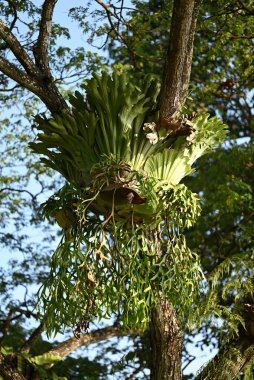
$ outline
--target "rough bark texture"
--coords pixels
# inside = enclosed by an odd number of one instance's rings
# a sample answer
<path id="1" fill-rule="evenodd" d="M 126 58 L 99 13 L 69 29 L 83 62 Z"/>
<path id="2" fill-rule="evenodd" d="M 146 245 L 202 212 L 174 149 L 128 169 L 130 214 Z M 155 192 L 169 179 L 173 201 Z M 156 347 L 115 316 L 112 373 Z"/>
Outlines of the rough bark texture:
<path id="1" fill-rule="evenodd" d="M 70 112 L 70 108 L 54 83 L 54 79 L 50 71 L 49 62 L 48 50 L 52 26 L 52 19 L 54 8 L 58 0 L 45 0 L 43 4 L 38 38 L 34 45 L 33 51 L 34 59 L 30 56 L 12 32 L 12 31 L 0 18 L 0 36 L 14 55 L 21 65 L 22 70 L 13 63 L 9 61 L 4 57 L 0 56 L 0 71 L 1 71 L 10 78 L 39 97 L 44 103 L 51 113 L 60 113 L 65 110 L 65 111 Z"/>
<path id="2" fill-rule="evenodd" d="M 198 12 L 201 4 L 201 0 L 178 0 L 174 2 L 168 49 L 162 84 L 161 98 L 160 119 L 162 124 L 164 119 L 175 116 L 183 104 L 187 95 L 188 91 L 190 77 L 192 58 L 194 37 Z"/>
<path id="3" fill-rule="evenodd" d="M 175 0 L 173 10 L 169 41 L 164 73 L 162 80 L 161 100 L 160 109 L 160 124 L 162 125 L 177 114 L 185 101 L 188 91 L 192 61 L 193 45 L 196 23 L 201 2 L 201 0 Z M 162 298 L 158 302 L 156 310 L 153 311 L 151 319 L 151 337 L 152 357 L 151 380 L 179 380 L 182 378 L 181 363 L 181 358 L 183 334 L 176 313 L 172 305 L 166 300 Z"/>
<path id="4" fill-rule="evenodd" d="M 59 113 L 63 113 L 61 112 L 66 111 L 70 113 L 70 108 L 61 94 L 58 89 L 53 80 L 53 78 L 49 78 L 48 76 L 42 76 L 39 81 L 40 83 L 40 87 L 37 93 L 35 93 L 44 103 L 48 109 L 52 114 Z"/>
<path id="5" fill-rule="evenodd" d="M 152 312 L 151 325 L 150 329 L 151 333 L 152 359 L 151 380 L 178 380 L 182 379 L 181 362 L 182 348 L 183 332 L 180 326 L 173 306 L 166 300 L 161 300 L 156 309 Z"/>
<path id="6" fill-rule="evenodd" d="M 13 363 L 13 358 L 9 355 L 5 355 L 0 352 L 0 374 L 3 378 L 5 380 L 26 380 L 26 379 L 15 367 Z"/>
<path id="7" fill-rule="evenodd" d="M 51 75 L 49 65 L 49 57 L 48 53 L 49 43 L 49 38 L 51 34 L 52 28 L 52 20 L 54 8 L 58 0 L 45 0 L 42 9 L 42 13 L 41 18 L 39 35 L 37 41 L 33 47 L 33 51 L 35 59 L 36 64 L 39 69 L 45 73 L 47 73 L 50 78 Z"/>

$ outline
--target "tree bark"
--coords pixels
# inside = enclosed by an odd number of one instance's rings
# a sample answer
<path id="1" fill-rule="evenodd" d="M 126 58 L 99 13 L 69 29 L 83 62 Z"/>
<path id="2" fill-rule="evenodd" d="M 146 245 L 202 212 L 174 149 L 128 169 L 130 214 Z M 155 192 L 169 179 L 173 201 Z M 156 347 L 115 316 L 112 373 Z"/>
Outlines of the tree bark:
<path id="1" fill-rule="evenodd" d="M 82 334 L 79 338 L 72 337 L 52 348 L 48 353 L 48 354 L 60 356 L 61 358 L 65 357 L 75 350 L 80 347 L 85 346 L 105 340 L 115 337 L 131 336 L 135 336 L 139 333 L 135 331 L 125 331 L 117 324 L 110 326 L 87 333 Z"/>
<path id="2" fill-rule="evenodd" d="M 188 90 L 192 63 L 193 45 L 195 31 L 198 14 L 201 2 L 201 0 L 175 0 L 174 4 L 171 24 L 168 47 L 163 76 L 162 83 L 160 106 L 160 122 L 174 116 L 178 113 L 184 102 L 188 93 Z"/>
<path id="3" fill-rule="evenodd" d="M 162 299 L 158 304 L 156 309 L 152 312 L 151 325 L 150 327 L 151 335 L 152 357 L 151 380 L 182 380 L 181 361 L 182 351 L 183 333 L 176 315 L 176 313 L 172 305 L 165 299 Z"/>
<path id="4" fill-rule="evenodd" d="M 44 329 L 42 322 L 33 332 L 26 342 L 25 342 L 20 351 L 23 353 L 29 353 L 31 348 L 36 342 L 41 335 Z"/>
<path id="5" fill-rule="evenodd" d="M 0 352 L 0 374 L 3 378 L 5 380 L 26 380 L 26 378 L 16 369 L 14 364 L 13 363 L 13 358 L 9 355 L 5 355 Z"/>
<path id="6" fill-rule="evenodd" d="M 75 350 L 80 347 L 85 346 L 103 341 L 115 337 L 123 337 L 125 336 L 132 337 L 140 335 L 140 331 L 124 331 L 119 324 L 116 324 L 93 331 L 89 333 L 80 334 L 80 338 L 72 337 L 60 343 L 47 352 L 47 354 L 52 355 L 61 356 L 59 357 L 64 358 Z M 0 350 L 0 376 L 2 376 L 4 380 L 28 380 L 27 376 L 19 372 L 17 368 L 17 355 L 16 353 L 8 355 L 3 354 Z M 28 354 L 30 350 L 36 343 L 37 338 L 41 333 L 43 329 L 42 323 L 32 334 L 22 347 L 19 352 Z M 44 365 L 44 369 L 50 369 L 54 364 Z M 28 361 L 27 366 L 32 368 Z"/>
<path id="7" fill-rule="evenodd" d="M 46 76 L 39 79 L 38 81 L 40 85 L 38 92 L 34 92 L 44 103 L 49 111 L 53 114 L 56 114 L 61 113 L 64 111 L 71 113 L 71 112 L 70 108 L 58 89 L 52 77 L 50 78 Z"/>
<path id="8" fill-rule="evenodd" d="M 162 84 L 160 99 L 160 125 L 175 117 L 185 101 L 188 91 L 192 63 L 193 45 L 195 31 L 199 8 L 202 0 L 175 0 L 174 4 L 170 31 L 169 42 Z M 176 313 L 172 304 L 162 296 L 151 316 L 151 346 L 152 350 L 151 377 L 152 380 L 182 380 L 181 361 L 183 334 Z"/>
<path id="9" fill-rule="evenodd" d="M 65 111 L 71 113 L 71 110 L 55 83 L 49 67 L 49 58 L 48 51 L 51 34 L 53 13 L 57 0 L 45 0 L 43 4 L 38 38 L 33 48 L 34 60 L 32 58 L 18 40 L 7 25 L 0 19 L 0 36 L 4 41 L 13 54 L 22 66 L 22 69 L 2 56 L 0 56 L 0 71 L 23 87 L 32 92 L 41 99 L 52 114 L 59 113 Z"/>

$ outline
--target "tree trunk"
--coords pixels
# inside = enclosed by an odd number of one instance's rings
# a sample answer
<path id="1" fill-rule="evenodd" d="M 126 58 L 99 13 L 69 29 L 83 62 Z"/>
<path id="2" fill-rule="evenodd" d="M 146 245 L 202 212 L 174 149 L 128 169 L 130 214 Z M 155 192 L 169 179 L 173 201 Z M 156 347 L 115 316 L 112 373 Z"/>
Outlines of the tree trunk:
<path id="1" fill-rule="evenodd" d="M 175 0 L 173 10 L 166 61 L 162 80 L 162 84 L 160 106 L 160 121 L 162 125 L 164 120 L 173 117 L 178 113 L 187 97 L 190 77 L 192 63 L 193 45 L 197 19 L 200 6 L 202 0 Z"/>
<path id="2" fill-rule="evenodd" d="M 175 0 L 173 10 L 170 32 L 168 49 L 162 82 L 162 87 L 160 97 L 160 124 L 163 125 L 165 121 L 175 116 L 181 108 L 187 96 L 192 62 L 193 44 L 199 8 L 202 0 Z M 164 299 L 162 294 L 162 298 L 158 302 L 156 309 L 152 311 L 151 320 L 151 346 L 152 350 L 151 371 L 151 380 L 182 380 L 181 362 L 183 335 L 174 307 L 168 300 Z"/>
<path id="3" fill-rule="evenodd" d="M 152 358 L 151 363 L 151 380 L 182 380 L 181 362 L 183 333 L 179 324 L 174 307 L 165 299 L 161 299 L 157 305 L 156 309 L 154 309 L 152 313 L 150 330 L 151 335 Z"/>

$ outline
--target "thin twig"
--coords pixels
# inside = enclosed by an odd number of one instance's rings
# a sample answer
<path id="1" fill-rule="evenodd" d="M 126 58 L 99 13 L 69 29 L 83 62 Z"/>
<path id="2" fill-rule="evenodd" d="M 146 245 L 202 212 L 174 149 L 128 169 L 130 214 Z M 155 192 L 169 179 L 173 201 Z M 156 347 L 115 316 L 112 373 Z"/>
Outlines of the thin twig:
<path id="1" fill-rule="evenodd" d="M 0 88 L 0 92 L 13 92 L 13 90 L 14 90 L 19 87 L 21 87 L 17 84 L 12 87 L 10 88 Z"/>
<path id="2" fill-rule="evenodd" d="M 0 189 L 0 193 L 2 192 L 9 191 L 22 193 L 26 193 L 31 196 L 32 200 L 35 201 L 36 201 L 36 195 L 32 194 L 30 191 L 23 189 L 17 189 L 9 187 L 5 187 L 5 188 Z"/>
<path id="3" fill-rule="evenodd" d="M 13 19 L 10 26 L 10 30 L 13 30 L 14 27 L 18 18 L 17 10 L 16 6 L 12 0 L 6 0 L 10 7 L 11 9 L 12 7 L 14 17 L 13 18 Z"/>
<path id="4" fill-rule="evenodd" d="M 36 317 L 36 315 L 28 310 L 21 309 L 21 307 L 20 306 L 24 306 L 24 304 L 20 304 L 22 305 L 15 307 L 11 308 L 7 316 L 3 322 L 2 327 L 2 332 L 3 336 L 1 337 L 0 342 L 3 340 L 6 334 L 10 327 L 11 322 L 19 318 L 23 315 L 27 316 L 25 317 L 29 317 L 33 316 Z M 15 315 L 13 314 L 18 313 L 20 314 Z"/>

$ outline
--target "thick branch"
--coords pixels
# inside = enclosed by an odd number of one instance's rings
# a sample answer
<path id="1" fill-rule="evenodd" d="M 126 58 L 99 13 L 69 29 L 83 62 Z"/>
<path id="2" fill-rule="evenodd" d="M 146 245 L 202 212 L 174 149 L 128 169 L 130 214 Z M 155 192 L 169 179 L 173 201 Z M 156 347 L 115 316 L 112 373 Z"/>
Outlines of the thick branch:
<path id="1" fill-rule="evenodd" d="M 24 344 L 22 348 L 21 347 L 21 352 L 29 352 L 31 348 L 39 337 L 43 331 L 44 330 L 42 322 L 33 332 L 26 342 Z"/>
<path id="2" fill-rule="evenodd" d="M 53 78 L 49 70 L 48 63 L 48 41 L 51 31 L 51 22 L 54 6 L 57 0 L 46 0 L 43 7 L 41 25 L 38 41 L 41 45 L 38 44 L 37 67 L 33 62 L 20 43 L 1 19 L 0 22 L 0 35 L 26 71 L 20 70 L 17 66 L 6 59 L 0 56 L 0 70 L 7 76 L 39 97 L 45 104 L 51 113 L 60 113 L 64 110 L 70 113 L 70 109 L 54 82 Z"/>
<path id="3" fill-rule="evenodd" d="M 18 83 L 22 86 L 26 88 L 30 91 L 36 94 L 38 94 L 40 88 L 37 82 L 27 74 L 23 71 L 21 70 L 15 65 L 4 58 L 0 56 L 0 71 L 13 80 Z"/>
<path id="4" fill-rule="evenodd" d="M 55 113 L 60 113 L 64 110 L 70 113 L 70 109 L 54 82 L 52 80 L 48 81 L 43 77 L 38 78 L 33 78 L 20 69 L 15 65 L 4 58 L 0 56 L 0 71 L 16 82 L 36 95 L 45 103 L 50 112 Z"/>
<path id="5" fill-rule="evenodd" d="M 116 14 L 111 11 L 110 6 L 105 4 L 102 0 L 94 0 L 103 7 L 106 12 L 111 14 L 112 16 L 117 18 L 119 21 L 119 19 Z"/>
<path id="6" fill-rule="evenodd" d="M 39 35 L 36 43 L 34 46 L 33 50 L 35 58 L 36 64 L 42 72 L 47 73 L 50 77 L 49 62 L 49 57 L 48 53 L 49 41 L 51 35 L 52 25 L 52 19 L 54 8 L 58 0 L 45 0 L 42 10 L 42 14 L 41 18 Z"/>
<path id="7" fill-rule="evenodd" d="M 73 337 L 67 340 L 50 350 L 48 353 L 53 355 L 57 355 L 63 358 L 68 355 L 73 351 L 82 346 L 86 346 L 90 344 L 95 343 L 115 337 L 129 336 L 138 335 L 134 332 L 128 332 L 121 330 L 121 327 L 117 325 L 114 325 L 100 329 L 99 329 L 90 333 L 85 333 L 81 335 L 79 339 Z"/>
<path id="8" fill-rule="evenodd" d="M 163 120 L 175 116 L 183 104 L 187 95 L 189 83 L 191 68 L 194 36 L 199 8 L 200 8 L 201 0 L 176 0 L 174 3 L 168 48 L 164 73 L 164 77 L 162 82 L 160 116 L 161 124 Z"/>
<path id="9" fill-rule="evenodd" d="M 47 81 L 47 78 L 44 78 L 45 80 L 42 79 L 41 84 L 40 91 L 36 94 L 44 103 L 52 114 L 61 113 L 64 111 L 71 113 L 70 107 L 68 105 L 60 92 L 52 79 L 51 79 Z"/>
<path id="10" fill-rule="evenodd" d="M 28 74 L 35 74 L 37 71 L 36 67 L 31 59 L 20 43 L 3 21 L 0 18 L 0 36 L 6 43 L 20 63 L 24 68 Z"/>
<path id="11" fill-rule="evenodd" d="M 24 376 L 16 369 L 12 362 L 10 355 L 5 355 L 0 352 L 0 374 L 3 378 L 5 380 L 26 380 Z"/>

